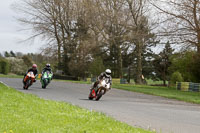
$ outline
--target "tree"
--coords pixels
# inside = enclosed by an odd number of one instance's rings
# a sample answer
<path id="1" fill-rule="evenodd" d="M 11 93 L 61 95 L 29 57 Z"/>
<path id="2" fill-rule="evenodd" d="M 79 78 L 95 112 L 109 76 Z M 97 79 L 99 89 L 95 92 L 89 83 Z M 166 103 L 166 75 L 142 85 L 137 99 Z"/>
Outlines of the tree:
<path id="1" fill-rule="evenodd" d="M 130 0 L 126 0 L 128 6 L 128 10 L 130 15 L 131 20 L 130 31 L 131 36 L 132 36 L 130 41 L 135 45 L 136 67 L 136 83 L 138 84 L 142 84 L 143 66 L 142 61 L 144 53 L 143 55 L 143 53 L 146 46 L 144 45 L 148 45 L 151 44 L 154 39 L 155 37 L 155 35 L 151 33 L 151 25 L 146 13 L 148 12 L 148 1 L 146 0 L 134 0 L 136 1 Z M 151 39 L 151 43 L 150 42 Z"/>
<path id="2" fill-rule="evenodd" d="M 71 75 L 78 77 L 85 78 L 88 76 L 88 72 L 90 61 L 91 63 L 91 58 L 89 53 L 90 49 L 89 49 L 87 44 L 89 43 L 86 41 L 85 41 L 80 45 L 79 46 L 76 50 L 70 61 L 68 65 L 68 67 L 70 71 Z"/>
<path id="3" fill-rule="evenodd" d="M 199 22 L 200 16 L 200 1 L 198 0 L 167 0 L 163 1 L 159 0 L 151 0 L 152 5 L 157 9 L 163 14 L 168 16 L 163 16 L 160 18 L 166 18 L 161 20 L 161 21 L 166 23 L 162 24 L 164 27 L 163 26 L 164 31 L 160 32 L 160 36 L 169 36 L 169 37 L 173 43 L 178 44 L 182 44 L 196 47 L 198 53 L 200 54 L 200 20 Z"/>
<path id="4" fill-rule="evenodd" d="M 155 44 L 155 41 L 152 45 L 149 41 L 149 43 L 145 44 L 143 48 L 142 61 L 142 71 L 143 69 L 142 73 L 144 77 L 144 78 L 149 79 L 153 79 L 154 75 L 153 76 L 154 69 L 152 59 L 153 61 L 155 53 L 151 50 L 154 48 Z"/>
<path id="5" fill-rule="evenodd" d="M 26 15 L 21 16 L 29 16 L 20 18 L 19 21 L 32 29 L 33 33 L 33 37 L 42 37 L 48 41 L 47 46 L 44 50 L 56 51 L 58 68 L 63 70 L 68 75 L 74 75 L 80 66 L 87 66 L 88 60 L 92 61 L 93 58 L 99 56 L 103 59 L 104 65 L 112 69 L 114 77 L 123 77 L 123 67 L 127 66 L 123 56 L 125 52 L 129 53 L 129 50 L 136 52 L 137 70 L 137 83 L 141 83 L 143 51 L 146 45 L 150 44 L 150 40 L 154 37 L 149 26 L 148 18 L 145 14 L 146 0 L 138 0 L 134 1 L 130 0 L 79 0 L 55 0 L 51 1 L 47 0 L 23 0 L 17 7 L 20 12 Z M 88 71 L 88 67 L 84 67 L 83 71 L 76 75 L 83 75 L 84 71 Z M 130 64 L 136 60 L 133 56 L 131 63 Z M 78 67 L 75 69 L 71 68 L 73 65 Z M 89 51 L 84 50 L 89 47 L 91 47 Z M 80 60 L 87 58 L 85 62 Z M 80 62 L 80 65 L 76 64 Z"/>
<path id="6" fill-rule="evenodd" d="M 10 55 L 7 51 L 4 53 L 4 57 L 10 57 Z"/>
<path id="7" fill-rule="evenodd" d="M 199 70 L 200 66 L 200 58 L 199 54 L 194 54 L 193 57 L 193 59 L 191 63 L 191 72 L 194 77 L 195 77 L 195 80 L 192 82 L 198 82 L 199 84 L 200 80 L 200 68 Z"/>
<path id="8" fill-rule="evenodd" d="M 162 52 L 161 52 L 157 55 L 155 55 L 155 59 L 153 60 L 153 64 L 155 72 L 156 76 L 155 74 L 156 78 L 157 78 L 161 80 L 163 80 L 163 85 L 166 85 L 166 80 L 169 80 L 170 74 L 168 69 L 171 65 L 170 57 L 174 54 L 173 53 L 174 49 L 171 48 L 169 41 L 168 41 L 165 46 L 165 47 Z"/>
<path id="9" fill-rule="evenodd" d="M 99 43 L 95 43 L 101 45 L 97 47 L 101 47 L 99 51 L 102 51 L 98 53 L 97 52 L 95 56 L 97 56 L 97 54 L 101 54 L 107 67 L 111 67 L 113 74 L 114 77 L 122 77 L 123 75 L 122 71 L 123 65 L 122 55 L 122 51 L 121 47 L 126 40 L 125 39 L 125 38 L 128 33 L 128 31 L 126 27 L 128 23 L 127 24 L 128 17 L 126 13 L 124 8 L 125 4 L 122 0 L 103 0 L 101 1 L 95 0 L 95 2 L 90 2 L 94 5 L 92 10 L 96 12 L 92 14 L 90 12 L 89 16 L 93 15 L 94 19 L 94 20 L 89 22 L 90 28 L 95 34 L 98 42 Z M 87 9 L 91 10 L 91 7 Z"/>
<path id="10" fill-rule="evenodd" d="M 193 72 L 192 73 L 192 68 L 194 68 L 193 64 L 194 60 L 195 51 L 187 51 L 185 52 L 175 53 L 170 59 L 170 60 L 172 64 L 169 68 L 169 71 L 171 74 L 177 71 L 181 73 L 184 80 L 184 81 L 191 82 L 195 82 L 196 80 L 196 78 Z"/>
<path id="11" fill-rule="evenodd" d="M 22 16 L 29 16 L 27 17 L 23 17 L 18 19 L 20 23 L 21 23 L 25 25 L 30 28 L 33 32 L 33 35 L 28 39 L 33 39 L 36 37 L 41 37 L 45 39 L 50 46 L 56 44 L 57 48 L 57 52 L 58 68 L 61 63 L 61 58 L 62 52 L 61 54 L 63 44 L 65 44 L 65 41 L 67 37 L 69 37 L 68 33 L 70 33 L 69 29 L 71 24 L 69 18 L 70 13 L 67 11 L 69 11 L 69 7 L 72 8 L 74 7 L 69 5 L 73 1 L 69 0 L 55 0 L 51 1 L 45 0 L 34 0 L 36 1 L 28 0 L 23 0 L 22 3 L 17 3 L 19 4 L 14 5 L 15 9 L 16 9 L 21 12 Z"/>
<path id="12" fill-rule="evenodd" d="M 29 57 L 26 55 L 25 54 L 22 58 L 24 62 L 27 67 L 31 67 L 33 63 L 33 62 L 30 57 Z"/>
<path id="13" fill-rule="evenodd" d="M 191 82 L 200 82 L 199 70 L 200 64 L 200 58 L 198 53 L 195 52 L 197 51 L 185 51 L 187 52 L 176 53 L 176 54 L 172 56 L 170 60 L 171 60 L 172 64 L 169 69 L 170 73 L 173 73 L 177 71 L 181 73 L 184 80 L 184 81 Z"/>
<path id="14" fill-rule="evenodd" d="M 16 57 L 15 53 L 12 51 L 10 51 L 10 56 L 12 57 Z"/>
<path id="15" fill-rule="evenodd" d="M 101 57 L 98 57 L 94 58 L 94 59 L 91 63 L 89 69 L 89 70 L 93 77 L 97 76 L 104 71 L 105 71 L 105 67 L 103 63 L 103 61 Z"/>
<path id="16" fill-rule="evenodd" d="M 151 32 L 150 28 L 150 24 L 147 17 L 145 16 L 147 1 L 145 0 L 129 1 L 131 0 L 122 1 L 124 0 L 105 0 L 99 1 L 90 1 L 90 8 L 88 5 L 87 9 L 91 12 L 87 14 L 94 21 L 89 21 L 89 26 L 95 35 L 97 42 L 97 46 L 100 52 L 96 53 L 96 56 L 101 55 L 105 65 L 106 66 L 111 68 L 113 73 L 113 77 L 123 77 L 123 73 L 122 68 L 127 67 L 127 63 L 132 64 L 135 58 L 130 59 L 128 63 L 123 55 L 127 55 L 126 51 L 129 55 L 131 50 L 138 53 L 135 54 L 137 63 L 136 67 L 137 71 L 138 83 L 143 79 L 141 79 L 142 71 L 142 62 L 144 45 L 148 45 L 150 41 L 154 36 Z"/>
<path id="17" fill-rule="evenodd" d="M 47 47 L 50 47 L 56 49 L 57 59 L 58 69 L 63 69 L 67 75 L 68 74 L 69 74 L 68 64 L 70 61 L 73 54 L 74 56 L 74 52 L 76 48 L 80 38 L 78 36 L 78 40 L 75 41 L 76 37 L 75 34 L 78 22 L 79 21 L 78 19 L 84 16 L 84 12 L 81 11 L 83 11 L 82 4 L 85 0 L 76 0 L 78 1 L 70 0 L 55 0 L 51 1 L 45 0 L 34 0 L 36 1 L 28 0 L 24 0 L 19 4 L 14 6 L 18 9 L 16 10 L 20 11 L 22 14 L 26 14 L 23 16 L 29 16 L 27 17 L 23 17 L 18 19 L 19 21 L 20 22 L 24 24 L 28 27 L 33 30 L 33 35 L 30 37 L 31 39 L 37 37 L 43 37 L 47 42 Z"/>

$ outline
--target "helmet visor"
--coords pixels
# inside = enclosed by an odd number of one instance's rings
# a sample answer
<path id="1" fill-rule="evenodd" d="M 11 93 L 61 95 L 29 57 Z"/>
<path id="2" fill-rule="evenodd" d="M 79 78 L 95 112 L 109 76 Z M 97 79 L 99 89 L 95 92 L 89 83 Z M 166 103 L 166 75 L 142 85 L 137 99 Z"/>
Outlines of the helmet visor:
<path id="1" fill-rule="evenodd" d="M 111 73 L 108 73 L 106 72 L 107 75 L 111 75 Z"/>

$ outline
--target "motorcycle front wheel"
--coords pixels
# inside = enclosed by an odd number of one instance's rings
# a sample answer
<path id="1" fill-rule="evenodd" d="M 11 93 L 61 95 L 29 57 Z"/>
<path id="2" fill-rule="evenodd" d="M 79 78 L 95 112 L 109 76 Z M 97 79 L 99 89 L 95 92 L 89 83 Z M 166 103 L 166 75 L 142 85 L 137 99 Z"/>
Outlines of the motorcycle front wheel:
<path id="1" fill-rule="evenodd" d="M 27 90 L 28 90 L 29 87 L 31 83 L 31 81 L 32 80 L 28 79 L 25 84 L 24 89 Z"/>
<path id="2" fill-rule="evenodd" d="M 101 98 L 103 94 L 101 90 L 97 95 L 96 100 L 97 101 L 101 99 L 99 98 Z"/>
<path id="3" fill-rule="evenodd" d="M 42 87 L 44 89 L 46 89 L 46 80 L 41 81 L 43 82 Z"/>
<path id="4" fill-rule="evenodd" d="M 92 99 L 94 98 L 89 95 L 88 99 L 90 100 L 94 100 Z"/>

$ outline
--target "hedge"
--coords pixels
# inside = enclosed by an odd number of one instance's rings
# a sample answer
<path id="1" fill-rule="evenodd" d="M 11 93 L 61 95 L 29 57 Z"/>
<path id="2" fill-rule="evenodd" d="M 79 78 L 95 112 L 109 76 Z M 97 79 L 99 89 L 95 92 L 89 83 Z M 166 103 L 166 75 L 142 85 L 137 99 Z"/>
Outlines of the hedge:
<path id="1" fill-rule="evenodd" d="M 7 75 L 9 72 L 9 62 L 5 59 L 0 59 L 0 73 L 5 74 Z"/>

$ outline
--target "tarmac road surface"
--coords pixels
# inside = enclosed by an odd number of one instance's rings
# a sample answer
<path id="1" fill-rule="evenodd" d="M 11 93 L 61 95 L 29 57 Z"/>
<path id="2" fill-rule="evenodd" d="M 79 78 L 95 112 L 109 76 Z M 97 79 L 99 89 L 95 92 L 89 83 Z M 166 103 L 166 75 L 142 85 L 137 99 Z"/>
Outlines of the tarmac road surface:
<path id="1" fill-rule="evenodd" d="M 118 120 L 126 123 L 132 126 L 140 127 L 146 129 L 154 130 L 154 128 L 157 132 L 168 133 L 200 133 L 200 107 L 199 105 L 187 103 L 160 97 L 148 95 L 132 92 L 115 89 L 113 89 L 106 94 L 98 101 L 92 101 L 88 100 L 89 89 L 90 85 L 82 84 L 78 84 L 66 82 L 58 82 L 52 81 L 50 85 L 45 89 L 41 89 L 41 85 L 39 81 L 38 81 L 32 86 L 27 90 L 22 90 L 22 79 L 18 79 L 0 78 L 0 82 L 1 81 L 10 86 L 22 92 L 27 93 L 31 93 L 45 99 L 49 99 L 59 101 L 63 101 L 85 108 L 101 112 Z"/>

